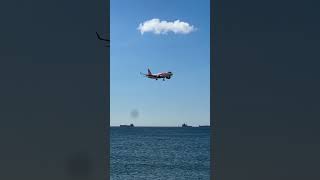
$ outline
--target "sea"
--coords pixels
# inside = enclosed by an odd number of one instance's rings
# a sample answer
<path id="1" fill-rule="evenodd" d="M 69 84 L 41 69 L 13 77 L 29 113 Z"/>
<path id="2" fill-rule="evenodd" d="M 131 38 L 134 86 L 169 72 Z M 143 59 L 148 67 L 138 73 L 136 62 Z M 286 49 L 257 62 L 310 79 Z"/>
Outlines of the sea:
<path id="1" fill-rule="evenodd" d="M 111 180 L 195 180 L 210 180 L 210 132 L 211 132 L 209 127 L 194 127 L 190 128 L 174 127 L 111 127 L 111 137 L 110 142 L 111 146 L 110 153 L 110 168 Z"/>

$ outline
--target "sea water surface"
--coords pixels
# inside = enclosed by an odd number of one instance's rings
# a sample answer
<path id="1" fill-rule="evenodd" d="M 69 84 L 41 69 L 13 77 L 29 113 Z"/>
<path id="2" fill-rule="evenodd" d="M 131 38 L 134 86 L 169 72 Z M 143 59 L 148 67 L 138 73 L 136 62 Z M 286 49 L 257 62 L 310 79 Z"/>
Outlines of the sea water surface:
<path id="1" fill-rule="evenodd" d="M 197 128 L 151 127 L 136 127 L 132 128 L 122 127 L 111 127 L 111 143 L 110 166 L 111 180 L 132 180 L 130 179 L 144 180 L 163 179 L 170 180 L 191 180 L 195 179 L 200 180 L 210 180 L 210 128 L 205 127 L 201 128 Z"/>

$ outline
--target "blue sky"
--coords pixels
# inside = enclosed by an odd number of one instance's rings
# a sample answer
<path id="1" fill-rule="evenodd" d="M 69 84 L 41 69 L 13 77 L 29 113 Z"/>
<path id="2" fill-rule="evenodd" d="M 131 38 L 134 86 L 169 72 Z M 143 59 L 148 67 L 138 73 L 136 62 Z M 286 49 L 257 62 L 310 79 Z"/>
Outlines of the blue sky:
<path id="1" fill-rule="evenodd" d="M 174 0 L 170 1 L 160 0 L 111 0 L 110 29 L 111 44 L 110 51 L 111 62 L 110 72 L 111 80 L 110 89 L 111 87 L 110 102 L 111 126 L 117 126 L 121 124 L 128 124 L 132 123 L 138 126 L 178 126 L 184 123 L 195 126 L 199 125 L 210 124 L 210 11 L 209 0 L 193 1 Z M 142 35 L 138 29 L 139 24 L 154 18 L 170 22 L 178 20 L 188 23 L 196 28 L 196 30 L 187 34 L 176 34 L 172 32 L 165 34 L 155 34 L 151 32 L 146 32 Z M 140 72 L 146 73 L 148 66 L 152 73 L 156 73 L 166 71 L 172 71 L 174 74 L 173 78 L 165 81 L 148 79 L 141 76 Z M 136 117 L 131 117 L 131 112 L 135 110 L 140 114 Z"/>

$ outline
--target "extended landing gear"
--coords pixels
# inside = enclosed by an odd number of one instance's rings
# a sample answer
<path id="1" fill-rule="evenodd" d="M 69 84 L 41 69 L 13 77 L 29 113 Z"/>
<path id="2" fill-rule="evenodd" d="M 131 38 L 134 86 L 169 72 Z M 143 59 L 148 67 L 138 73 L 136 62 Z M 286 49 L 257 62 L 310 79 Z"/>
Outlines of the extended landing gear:
<path id="1" fill-rule="evenodd" d="M 163 78 L 163 81 L 165 81 L 165 78 Z"/>

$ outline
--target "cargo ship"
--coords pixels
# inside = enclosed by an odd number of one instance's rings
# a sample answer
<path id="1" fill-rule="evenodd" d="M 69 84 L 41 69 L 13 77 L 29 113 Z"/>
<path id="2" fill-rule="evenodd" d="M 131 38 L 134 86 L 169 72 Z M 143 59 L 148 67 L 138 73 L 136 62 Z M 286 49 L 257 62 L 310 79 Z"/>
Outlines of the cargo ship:
<path id="1" fill-rule="evenodd" d="M 120 125 L 120 127 L 134 127 L 134 125 L 132 124 L 128 125 Z"/>
<path id="2" fill-rule="evenodd" d="M 193 126 L 188 126 L 188 125 L 184 123 L 185 124 L 182 124 L 183 129 L 184 128 L 191 127 Z"/>

